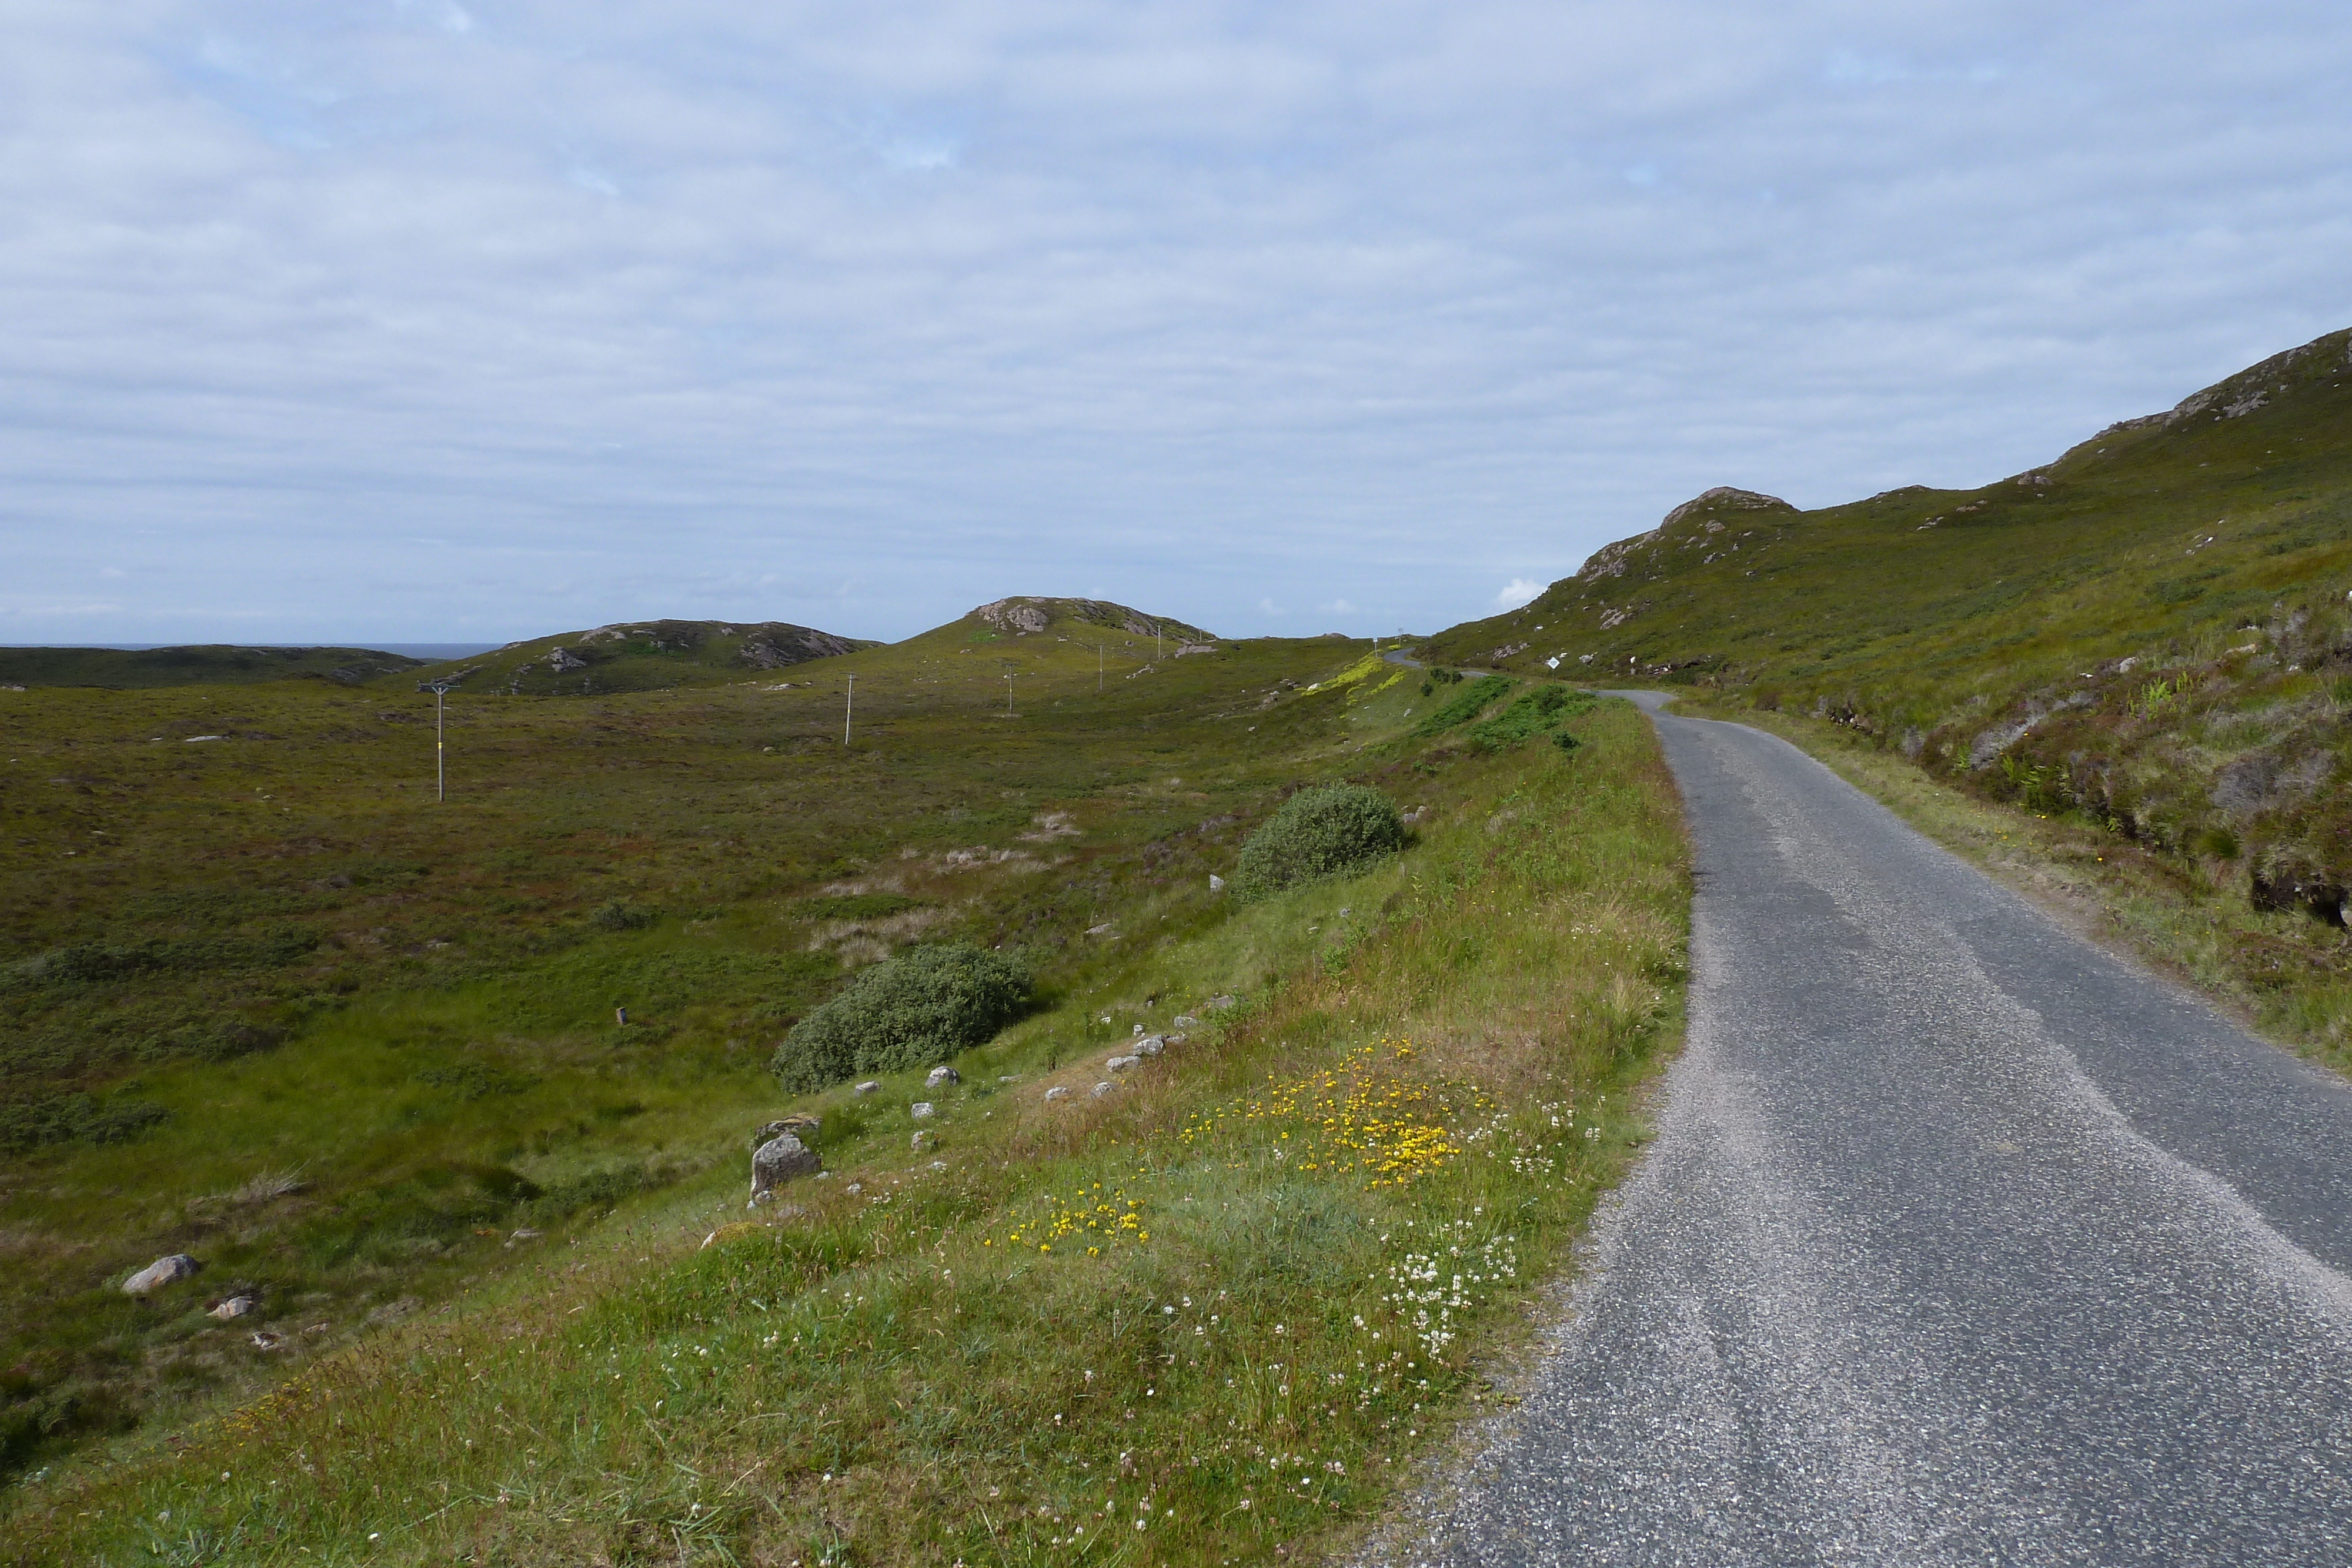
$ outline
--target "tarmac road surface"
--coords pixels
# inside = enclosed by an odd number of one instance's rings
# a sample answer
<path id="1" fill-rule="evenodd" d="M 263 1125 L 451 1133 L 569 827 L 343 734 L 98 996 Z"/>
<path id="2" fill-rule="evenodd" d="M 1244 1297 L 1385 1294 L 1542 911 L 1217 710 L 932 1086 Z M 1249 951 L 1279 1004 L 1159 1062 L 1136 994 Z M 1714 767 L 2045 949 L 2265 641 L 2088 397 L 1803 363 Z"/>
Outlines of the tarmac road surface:
<path id="1" fill-rule="evenodd" d="M 2352 1564 L 2352 1090 L 2073 936 L 1779 739 L 1735 724 L 1655 718 L 1686 803 L 1697 868 L 1689 1040 L 1665 1082 L 1652 1152 L 1597 1225 L 1593 1256 L 1532 1391 L 1392 1558 L 1426 1564 Z"/>

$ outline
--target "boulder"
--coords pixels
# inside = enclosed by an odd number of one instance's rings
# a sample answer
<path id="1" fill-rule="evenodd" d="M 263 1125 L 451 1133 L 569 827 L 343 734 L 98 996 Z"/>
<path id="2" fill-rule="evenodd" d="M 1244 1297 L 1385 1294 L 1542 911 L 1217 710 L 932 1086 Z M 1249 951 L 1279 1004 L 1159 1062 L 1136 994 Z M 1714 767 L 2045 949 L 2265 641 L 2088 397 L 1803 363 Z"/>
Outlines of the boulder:
<path id="1" fill-rule="evenodd" d="M 1136 1055 L 1145 1057 L 1157 1056 L 1164 1050 L 1168 1036 L 1153 1034 L 1143 1037 L 1134 1042 L 1133 1051 Z"/>
<path id="2" fill-rule="evenodd" d="M 1138 1055 L 1122 1054 L 1113 1056 L 1108 1059 L 1105 1064 L 1107 1070 L 1114 1073 L 1124 1072 L 1139 1065 L 1143 1059 Z"/>
<path id="3" fill-rule="evenodd" d="M 1093 1088 L 1091 1092 L 1094 1097 L 1100 1098 L 1109 1093 L 1115 1086 L 1112 1082 L 1106 1081 L 1097 1082 Z"/>
<path id="4" fill-rule="evenodd" d="M 855 1084 L 854 1092 L 859 1095 L 865 1095 L 872 1093 L 877 1091 L 879 1087 L 878 1081 L 866 1081 Z"/>
<path id="5" fill-rule="evenodd" d="M 123 1281 L 121 1289 L 128 1295 L 143 1296 L 165 1286 L 194 1276 L 202 1266 L 187 1254 L 172 1254 L 161 1258 Z"/>
<path id="6" fill-rule="evenodd" d="M 770 1197 L 776 1186 L 790 1179 L 817 1173 L 821 1167 L 821 1158 L 791 1133 L 781 1134 L 768 1141 L 753 1153 L 751 1195 L 748 1207 L 756 1207 Z"/>
<path id="7" fill-rule="evenodd" d="M 1051 1103 L 1069 1098 L 1073 1092 L 1066 1086 L 1055 1086 L 1047 1090 L 1044 1097 L 1046 1102 Z"/>
<path id="8" fill-rule="evenodd" d="M 911 1104 L 909 1108 L 910 1116 L 916 1119 L 926 1119 L 935 1114 L 935 1106 L 930 1102 L 918 1102 Z"/>
<path id="9" fill-rule="evenodd" d="M 953 1067 L 942 1064 L 931 1070 L 926 1078 L 926 1087 L 934 1090 L 961 1082 L 960 1072 Z"/>
<path id="10" fill-rule="evenodd" d="M 219 1301 L 208 1309 L 207 1315 L 218 1321 L 227 1322 L 251 1314 L 258 1310 L 258 1302 L 250 1294 L 236 1294 Z"/>

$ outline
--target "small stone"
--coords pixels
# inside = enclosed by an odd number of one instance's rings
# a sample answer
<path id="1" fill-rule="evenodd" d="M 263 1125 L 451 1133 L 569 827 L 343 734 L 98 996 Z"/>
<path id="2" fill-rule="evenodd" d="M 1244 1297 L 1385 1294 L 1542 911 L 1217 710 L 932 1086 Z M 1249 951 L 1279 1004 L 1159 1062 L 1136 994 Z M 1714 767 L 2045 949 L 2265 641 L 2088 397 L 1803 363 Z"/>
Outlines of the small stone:
<path id="1" fill-rule="evenodd" d="M 853 1196 L 861 1194 L 863 1190 L 862 1183 L 853 1182 L 846 1185 L 845 1189 L 847 1194 Z"/>
<path id="2" fill-rule="evenodd" d="M 1181 1033 L 1171 1033 L 1163 1037 L 1165 1043 L 1170 1046 L 1181 1045 L 1188 1040 L 1188 1035 Z"/>
<path id="3" fill-rule="evenodd" d="M 927 1076 L 926 1088 L 935 1089 L 958 1084 L 961 1082 L 960 1073 L 952 1066 L 941 1065 L 932 1069 Z"/>
<path id="4" fill-rule="evenodd" d="M 1099 1098 L 1108 1094 L 1113 1090 L 1114 1086 L 1110 1082 L 1097 1082 L 1091 1092 L 1094 1097 Z"/>
<path id="5" fill-rule="evenodd" d="M 1084 934 L 1089 936 L 1102 936 L 1113 934 L 1115 930 L 1115 923 L 1107 922 L 1087 928 Z"/>
<path id="6" fill-rule="evenodd" d="M 128 1295 L 143 1296 L 165 1286 L 194 1276 L 202 1266 L 187 1254 L 173 1254 L 163 1257 L 124 1281 L 121 1289 Z"/>
<path id="7" fill-rule="evenodd" d="M 777 1186 L 797 1176 L 820 1173 L 821 1158 L 791 1133 L 781 1133 L 761 1145 L 752 1155 L 751 1196 L 747 1207 L 756 1207 L 769 1198 Z"/>
<path id="8" fill-rule="evenodd" d="M 1164 1049 L 1168 1038 L 1163 1035 L 1153 1034 L 1144 1037 L 1134 1043 L 1134 1054 L 1146 1057 L 1158 1056 Z"/>
<path id="9" fill-rule="evenodd" d="M 997 1082 L 1001 1083 L 1007 1083 L 1018 1082 L 1018 1075 L 1011 1074 L 999 1075 Z"/>
<path id="10" fill-rule="evenodd" d="M 934 1160 L 928 1168 L 933 1172 L 945 1172 L 949 1167 L 944 1161 Z"/>
<path id="11" fill-rule="evenodd" d="M 872 1093 L 877 1091 L 879 1087 L 878 1081 L 866 1081 L 855 1084 L 854 1092 L 859 1095 L 865 1095 Z"/>
<path id="12" fill-rule="evenodd" d="M 925 1131 L 918 1131 L 911 1135 L 910 1145 L 913 1152 L 919 1153 L 930 1150 L 937 1146 L 937 1139 L 935 1134 Z"/>
<path id="13" fill-rule="evenodd" d="M 224 1300 L 208 1309 L 208 1315 L 216 1320 L 226 1322 L 251 1314 L 259 1309 L 255 1298 L 248 1294 L 238 1294 Z"/>
<path id="14" fill-rule="evenodd" d="M 1108 1059 L 1105 1064 L 1108 1071 L 1115 1073 L 1123 1072 L 1139 1065 L 1143 1058 L 1137 1055 L 1116 1055 Z"/>
<path id="15" fill-rule="evenodd" d="M 541 1239 L 543 1233 L 538 1229 L 527 1228 L 520 1228 L 512 1232 L 506 1243 L 508 1247 Z"/>
<path id="16" fill-rule="evenodd" d="M 1342 918 L 1349 917 L 1352 913 L 1351 907 L 1342 906 L 1338 912 L 1339 916 Z"/>
<path id="17" fill-rule="evenodd" d="M 1191 1015 L 1179 1014 L 1171 1021 L 1172 1028 L 1181 1030 L 1198 1027 L 1200 1019 Z M 1179 1037 L 1171 1036 L 1171 1040 Z"/>
<path id="18" fill-rule="evenodd" d="M 267 1351 L 274 1349 L 283 1343 L 281 1335 L 267 1330 L 257 1330 L 249 1335 L 249 1343 L 257 1349 Z"/>
<path id="19" fill-rule="evenodd" d="M 1222 892 L 1225 885 L 1224 880 L 1219 875 L 1212 873 L 1209 878 L 1209 889 L 1213 894 Z"/>
<path id="20" fill-rule="evenodd" d="M 1073 1092 L 1066 1086 L 1055 1086 L 1046 1091 L 1045 1100 L 1049 1103 L 1068 1099 Z"/>
<path id="21" fill-rule="evenodd" d="M 928 1118 L 934 1114 L 935 1106 L 930 1102 L 918 1102 L 911 1104 L 909 1108 L 910 1116 L 917 1119 Z"/>

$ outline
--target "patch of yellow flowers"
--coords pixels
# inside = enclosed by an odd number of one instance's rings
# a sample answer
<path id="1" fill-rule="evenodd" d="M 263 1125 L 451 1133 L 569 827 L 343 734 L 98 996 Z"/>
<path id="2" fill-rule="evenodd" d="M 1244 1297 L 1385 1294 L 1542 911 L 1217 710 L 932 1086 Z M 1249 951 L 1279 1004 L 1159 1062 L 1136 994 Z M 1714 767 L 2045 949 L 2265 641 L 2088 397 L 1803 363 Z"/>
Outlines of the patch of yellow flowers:
<path id="1" fill-rule="evenodd" d="M 1493 1101 L 1474 1087 L 1425 1082 L 1402 1074 L 1392 1065 L 1412 1060 L 1412 1042 L 1385 1040 L 1353 1050 L 1335 1067 L 1286 1081 L 1269 1075 L 1265 1090 L 1190 1118 L 1178 1137 L 1192 1145 L 1222 1130 L 1255 1124 L 1305 1123 L 1297 1150 L 1286 1149 L 1293 1130 L 1280 1128 L 1273 1155 L 1303 1170 L 1361 1176 L 1368 1190 L 1403 1186 L 1443 1166 L 1465 1149 L 1447 1124 L 1465 1113 L 1492 1109 Z"/>
<path id="2" fill-rule="evenodd" d="M 1100 1256 L 1107 1248 L 1118 1243 L 1139 1244 L 1150 1241 L 1142 1201 L 1116 1189 L 1106 1197 L 1100 1182 L 1065 1198 L 1054 1197 L 1047 1212 L 1039 1218 L 1016 1224 L 1000 1243 L 1005 1247 L 1052 1254 L 1059 1248 L 1073 1252 L 1082 1245 L 1087 1257 Z M 984 1238 L 982 1245 L 991 1248 L 1000 1244 L 995 1238 Z"/>

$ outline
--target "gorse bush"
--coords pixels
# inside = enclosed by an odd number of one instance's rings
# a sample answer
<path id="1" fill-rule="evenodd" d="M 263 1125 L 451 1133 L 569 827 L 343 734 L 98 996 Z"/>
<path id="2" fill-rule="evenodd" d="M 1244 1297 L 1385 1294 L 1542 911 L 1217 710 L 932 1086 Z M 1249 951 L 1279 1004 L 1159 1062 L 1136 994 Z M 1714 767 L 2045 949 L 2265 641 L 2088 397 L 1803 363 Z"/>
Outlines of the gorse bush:
<path id="1" fill-rule="evenodd" d="M 1294 886 L 1349 872 L 1405 846 L 1406 831 L 1396 808 L 1381 792 L 1363 785 L 1336 784 L 1304 789 L 1292 796 L 1245 841 L 1239 857 L 1234 881 L 1236 891 L 1244 901 L 1258 899 Z"/>
<path id="2" fill-rule="evenodd" d="M 803 1092 L 825 1087 L 860 1072 L 895 1071 L 933 1064 L 989 1039 L 1026 1009 L 1030 980 L 1023 966 L 994 953 L 964 943 L 917 946 L 865 971 L 843 992 L 814 1009 L 792 1030 L 771 1061 L 771 1069 L 788 1091 Z"/>

